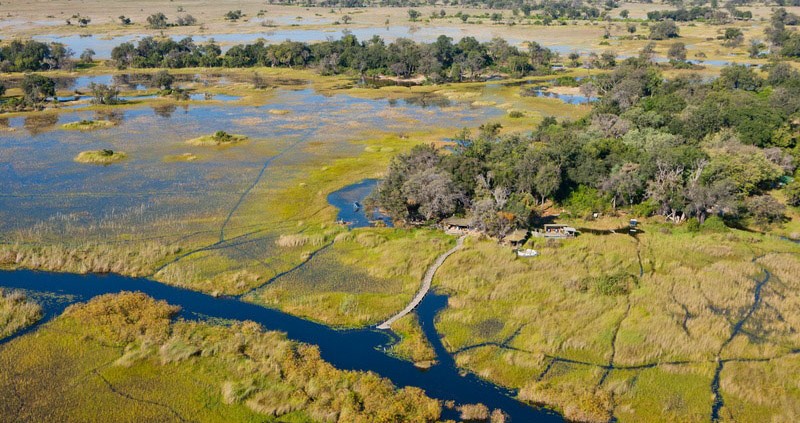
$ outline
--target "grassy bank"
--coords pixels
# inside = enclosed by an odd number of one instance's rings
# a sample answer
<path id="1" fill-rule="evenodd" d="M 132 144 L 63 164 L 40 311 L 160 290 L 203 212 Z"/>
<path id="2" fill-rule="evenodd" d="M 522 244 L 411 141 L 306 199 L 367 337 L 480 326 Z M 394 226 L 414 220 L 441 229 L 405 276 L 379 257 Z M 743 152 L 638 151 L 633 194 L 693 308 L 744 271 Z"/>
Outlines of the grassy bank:
<path id="1" fill-rule="evenodd" d="M 436 354 L 422 330 L 419 323 L 416 313 L 411 313 L 396 321 L 392 326 L 392 331 L 396 333 L 400 338 L 399 342 L 392 346 L 391 352 L 399 357 L 412 361 L 418 366 L 424 368 L 434 363 L 436 359 Z"/>
<path id="2" fill-rule="evenodd" d="M 37 303 L 30 301 L 22 292 L 11 291 L 0 288 L 0 340 L 17 332 L 22 329 L 31 325 L 37 321 L 42 317 L 41 307 Z"/>
<path id="3" fill-rule="evenodd" d="M 252 321 L 227 326 L 170 319 L 176 309 L 137 292 L 97 297 L 88 303 L 70 307 L 63 316 L 43 326 L 36 334 L 16 339 L 0 351 L 0 362 L 5 370 L 0 377 L 0 391 L 5 399 L 0 406 L 1 415 L 16 415 L 25 420 L 85 421 L 90 420 L 138 421 L 260 421 L 275 422 L 326 421 L 332 418 L 355 422 L 434 421 L 439 417 L 440 405 L 415 388 L 396 389 L 387 381 L 371 373 L 339 371 L 323 361 L 315 347 L 290 341 L 281 333 L 265 331 Z"/>

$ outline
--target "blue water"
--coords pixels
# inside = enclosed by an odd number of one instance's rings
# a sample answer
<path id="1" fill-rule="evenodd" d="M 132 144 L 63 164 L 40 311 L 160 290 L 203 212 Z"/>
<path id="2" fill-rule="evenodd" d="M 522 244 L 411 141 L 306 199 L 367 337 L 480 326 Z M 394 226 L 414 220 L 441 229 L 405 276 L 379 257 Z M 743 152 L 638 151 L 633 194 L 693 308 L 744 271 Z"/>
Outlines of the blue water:
<path id="1" fill-rule="evenodd" d="M 431 342 L 437 355 L 438 363 L 427 370 L 417 369 L 413 364 L 387 355 L 382 350 L 395 339 L 387 332 L 369 329 L 357 330 L 335 330 L 323 325 L 232 298 L 217 298 L 204 294 L 162 284 L 144 278 L 130 278 L 117 275 L 83 275 L 50 273 L 22 270 L 18 271 L 0 271 L 0 286 L 72 296 L 71 300 L 47 304 L 46 314 L 49 318 L 58 315 L 71 303 L 87 300 L 97 295 L 127 291 L 140 291 L 152 297 L 181 307 L 180 318 L 196 319 L 202 316 L 243 321 L 248 320 L 257 322 L 267 329 L 285 332 L 290 339 L 319 346 L 322 358 L 340 369 L 374 372 L 389 379 L 398 387 L 413 386 L 421 388 L 431 397 L 442 400 L 454 400 L 457 404 L 482 403 L 492 409 L 499 408 L 508 413 L 514 422 L 563 422 L 562 418 L 553 412 L 528 406 L 512 398 L 513 392 L 486 382 L 471 374 L 462 375 L 451 357 L 443 347 L 434 326 L 435 315 L 446 305 L 447 297 L 431 294 L 425 298 L 418 309 L 422 329 Z M 446 410 L 445 418 L 457 418 L 454 412 Z"/>
<path id="2" fill-rule="evenodd" d="M 562 101 L 568 104 L 575 105 L 582 104 L 586 104 L 591 101 L 589 98 L 583 95 L 571 94 L 563 94 L 552 92 L 545 90 L 531 90 L 530 93 L 534 94 L 535 97 L 554 98 Z"/>
<path id="3" fill-rule="evenodd" d="M 497 108 L 472 108 L 468 104 L 454 103 L 442 109 L 435 101 L 364 99 L 343 94 L 324 95 L 312 89 L 280 89 L 275 91 L 268 104 L 258 107 L 237 105 L 233 96 L 215 95 L 214 101 L 176 104 L 146 103 L 112 109 L 117 115 L 113 118 L 82 109 L 9 118 L 5 124 L 13 130 L 0 132 L 0 231 L 9 231 L 41 225 L 77 228 L 96 227 L 102 222 L 120 222 L 119 212 L 144 205 L 137 228 L 145 222 L 157 222 L 164 217 L 186 219 L 197 214 L 216 215 L 229 204 L 243 186 L 247 186 L 266 158 L 290 143 L 300 142 L 306 145 L 281 158 L 280 165 L 265 178 L 265 182 L 276 188 L 299 176 L 291 164 L 358 155 L 365 147 L 353 142 L 377 129 L 401 133 L 439 126 L 444 120 L 455 127 L 470 126 L 504 113 Z M 185 141 L 217 130 L 250 136 L 252 142 L 222 151 L 186 145 Z M 111 166 L 89 166 L 74 162 L 73 158 L 83 150 L 109 149 L 126 152 L 129 159 Z M 117 126 L 93 131 L 65 131 L 59 125 L 84 119 L 118 120 Z M 164 163 L 164 156 L 187 153 L 197 154 L 201 159 L 190 163 Z M 78 226 L 58 223 L 65 214 L 76 217 Z M 268 113 L 270 109 L 287 110 L 285 115 Z"/>
<path id="4" fill-rule="evenodd" d="M 373 191 L 380 180 L 374 179 L 366 179 L 357 183 L 349 185 L 328 195 L 327 199 L 330 204 L 338 208 L 337 220 L 343 222 L 348 222 L 348 226 L 352 228 L 367 227 L 372 225 L 371 221 L 381 220 L 385 226 L 391 227 L 392 223 L 390 218 L 376 210 L 372 210 L 368 211 L 364 203 L 365 198 Z"/>

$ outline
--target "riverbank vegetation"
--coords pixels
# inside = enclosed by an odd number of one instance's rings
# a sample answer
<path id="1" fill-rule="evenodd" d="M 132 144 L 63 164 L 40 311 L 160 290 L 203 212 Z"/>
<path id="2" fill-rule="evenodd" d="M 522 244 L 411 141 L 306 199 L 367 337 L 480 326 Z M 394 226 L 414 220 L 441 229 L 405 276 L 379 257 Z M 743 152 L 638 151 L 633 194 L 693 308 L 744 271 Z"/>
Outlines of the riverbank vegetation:
<path id="1" fill-rule="evenodd" d="M 243 322 L 224 325 L 172 319 L 177 309 L 138 292 L 99 296 L 85 304 L 73 305 L 60 317 L 45 325 L 33 336 L 16 339 L 0 350 L 0 362 L 5 370 L 0 376 L 0 391 L 5 399 L 0 406 L 0 413 L 29 420 L 56 419 L 64 421 L 107 419 L 118 421 L 153 420 L 230 421 L 317 421 L 388 422 L 398 421 L 432 422 L 439 420 L 441 405 L 414 388 L 397 389 L 388 381 L 370 373 L 337 370 L 321 359 L 316 347 L 287 340 L 284 334 L 264 330 L 253 322 Z"/>
<path id="2" fill-rule="evenodd" d="M 785 220 L 785 206 L 769 193 L 792 180 L 799 155 L 797 117 L 800 105 L 790 99 L 799 96 L 800 74 L 785 63 L 774 64 L 765 78 L 745 66 L 736 65 L 724 68 L 719 79 L 710 82 L 689 76 L 664 81 L 659 69 L 641 58 L 629 58 L 612 71 L 585 80 L 582 90 L 595 92 L 600 97 L 589 116 L 574 122 L 545 118 L 532 133 L 499 136 L 499 124 L 484 124 L 476 135 L 466 130 L 456 136 L 454 151 L 448 154 L 430 146 L 420 146 L 394 160 L 373 199 L 399 223 L 436 222 L 451 215 L 466 215 L 480 231 L 501 238 L 517 227 L 528 228 L 549 199 L 561 203 L 574 216 L 582 217 L 625 208 L 635 216 L 659 215 L 675 223 L 694 218 L 701 224 L 710 216 L 718 216 L 734 227 L 751 225 L 763 228 Z"/>
<path id="3" fill-rule="evenodd" d="M 9 336 L 35 323 L 42 317 L 42 311 L 40 306 L 36 303 L 28 299 L 24 293 L 0 288 L 0 340 Z"/>
<path id="4" fill-rule="evenodd" d="M 416 313 L 411 313 L 396 321 L 392 325 L 392 331 L 397 334 L 400 338 L 398 342 L 392 346 L 391 352 L 399 357 L 412 361 L 420 368 L 426 368 L 435 364 L 437 358 L 434 350 L 426 336 L 423 332 Z"/>

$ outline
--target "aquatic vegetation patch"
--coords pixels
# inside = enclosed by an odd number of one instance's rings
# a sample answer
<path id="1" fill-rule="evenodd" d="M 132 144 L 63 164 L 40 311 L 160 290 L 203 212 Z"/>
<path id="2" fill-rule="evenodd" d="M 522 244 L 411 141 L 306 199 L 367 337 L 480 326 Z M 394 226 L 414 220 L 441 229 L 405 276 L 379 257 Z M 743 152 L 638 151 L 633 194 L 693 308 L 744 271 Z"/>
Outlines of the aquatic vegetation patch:
<path id="1" fill-rule="evenodd" d="M 391 352 L 399 357 L 412 361 L 419 367 L 427 367 L 435 363 L 436 358 L 436 354 L 421 328 L 416 313 L 411 313 L 393 323 L 391 329 L 401 338 L 398 342 L 392 345 Z"/>
<path id="2" fill-rule="evenodd" d="M 165 156 L 163 160 L 166 162 L 192 162 L 198 160 L 198 156 L 189 152 L 175 155 L 169 155 Z"/>
<path id="3" fill-rule="evenodd" d="M 62 129 L 73 130 L 79 130 L 83 131 L 99 129 L 107 128 L 117 125 L 113 122 L 108 120 L 81 120 L 81 121 L 66 123 L 62 125 Z"/>
<path id="4" fill-rule="evenodd" d="M 0 288 L 0 340 L 15 333 L 20 330 L 31 325 L 42 318 L 42 311 L 40 306 L 36 303 L 28 299 L 24 293 Z"/>
<path id="5" fill-rule="evenodd" d="M 211 135 L 207 135 L 185 141 L 189 144 L 197 146 L 230 146 L 240 144 L 250 139 L 246 135 L 232 134 L 220 130 Z"/>
<path id="6" fill-rule="evenodd" d="M 364 148 L 365 152 L 375 153 L 390 153 L 395 151 L 396 150 L 392 147 L 375 145 L 371 145 Z"/>
<path id="7" fill-rule="evenodd" d="M 124 160 L 129 156 L 124 152 L 116 151 L 108 149 L 104 149 L 100 150 L 92 150 L 79 153 L 73 160 L 80 163 L 107 165 Z"/>

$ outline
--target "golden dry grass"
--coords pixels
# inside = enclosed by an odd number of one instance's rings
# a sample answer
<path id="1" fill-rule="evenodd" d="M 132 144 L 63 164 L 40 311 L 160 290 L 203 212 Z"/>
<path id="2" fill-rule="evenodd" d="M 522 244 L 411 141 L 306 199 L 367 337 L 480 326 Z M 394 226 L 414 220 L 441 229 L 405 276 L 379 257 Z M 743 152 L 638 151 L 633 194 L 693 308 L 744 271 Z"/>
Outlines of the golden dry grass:
<path id="1" fill-rule="evenodd" d="M 414 388 L 397 389 L 388 381 L 370 373 L 337 370 L 322 360 L 316 347 L 289 341 L 282 333 L 265 331 L 252 321 L 227 326 L 170 319 L 176 310 L 167 304 L 155 301 L 139 292 L 99 296 L 85 304 L 71 306 L 64 315 L 45 325 L 36 334 L 17 338 L 0 349 L 0 365 L 7 370 L 0 373 L 0 416 L 15 415 L 26 421 L 116 421 L 120 422 L 185 420 L 203 422 L 244 421 L 328 421 L 333 418 L 357 423 L 405 421 L 426 422 L 437 421 L 441 405 Z"/>
<path id="2" fill-rule="evenodd" d="M 16 291 L 12 291 L 0 288 L 0 340 L 16 332 L 27 327 L 39 320 L 42 316 L 41 307 L 36 303 L 28 299 L 23 293 Z"/>
<path id="3" fill-rule="evenodd" d="M 738 231 L 693 233 L 650 222 L 636 240 L 625 233 L 602 235 L 585 234 L 556 244 L 533 238 L 528 244 L 541 252 L 536 259 L 519 259 L 508 249 L 492 242 L 472 239 L 436 273 L 435 286 L 450 294 L 449 306 L 436 322 L 447 349 L 456 353 L 457 364 L 485 378 L 510 387 L 521 388 L 521 399 L 560 408 L 569 419 L 604 422 L 613 414 L 621 421 L 656 421 L 668 414 L 673 421 L 696 421 L 699 415 L 706 419 L 711 409 L 711 381 L 717 359 L 733 360 L 724 365 L 721 398 L 733 398 L 740 421 L 757 421 L 755 415 L 780 420 L 784 414 L 778 407 L 764 414 L 761 404 L 770 396 L 738 393 L 726 379 L 736 374 L 735 359 L 751 360 L 752 371 L 766 371 L 773 360 L 788 360 L 800 347 L 795 328 L 800 327 L 800 279 L 800 246 L 773 237 Z M 626 288 L 611 296 L 597 286 L 609 275 L 628 275 Z M 784 377 L 769 376 L 775 385 L 785 387 L 779 401 L 796 401 L 800 398 L 787 373 Z M 772 278 L 763 284 L 758 302 L 754 297 L 756 286 L 764 280 L 766 269 Z M 619 227 L 598 221 L 595 226 Z"/>

